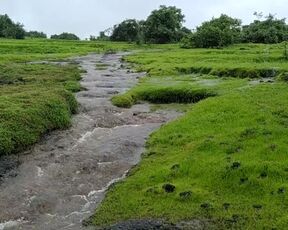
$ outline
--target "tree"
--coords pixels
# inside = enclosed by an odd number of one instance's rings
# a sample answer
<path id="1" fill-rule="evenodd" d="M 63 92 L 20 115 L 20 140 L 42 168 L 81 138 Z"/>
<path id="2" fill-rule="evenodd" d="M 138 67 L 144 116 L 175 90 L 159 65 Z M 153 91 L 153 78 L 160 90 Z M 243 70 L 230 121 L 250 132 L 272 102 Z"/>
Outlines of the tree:
<path id="1" fill-rule="evenodd" d="M 175 42 L 179 40 L 179 33 L 181 33 L 182 24 L 184 21 L 184 16 L 181 10 L 173 6 L 166 7 L 168 6 L 161 5 L 159 9 L 153 11 L 147 19 L 144 25 L 144 38 L 146 42 L 155 43 L 166 43 Z"/>
<path id="2" fill-rule="evenodd" d="M 81 39 L 77 36 L 75 34 L 71 33 L 64 32 L 64 33 L 57 35 L 53 35 L 52 34 L 51 39 L 55 39 L 70 40 L 79 40 Z"/>
<path id="3" fill-rule="evenodd" d="M 140 27 L 138 23 L 135 19 L 127 19 L 119 24 L 114 26 L 112 34 L 110 38 L 113 41 L 122 41 L 133 42 L 138 40 L 139 38 L 139 31 Z"/>
<path id="4" fill-rule="evenodd" d="M 288 40 L 288 27 L 285 21 L 285 19 L 279 19 L 275 18 L 275 16 L 271 14 L 268 15 L 265 20 L 261 21 L 260 19 L 262 19 L 263 15 L 259 15 L 257 12 L 253 14 L 259 18 L 249 25 L 243 27 L 242 36 L 242 41 L 244 42 L 259 43 L 264 43 L 268 44 L 273 43 L 279 43 Z"/>
<path id="5" fill-rule="evenodd" d="M 26 37 L 35 38 L 47 38 L 47 35 L 45 33 L 36 31 L 28 31 L 30 32 L 26 32 L 25 35 Z"/>
<path id="6" fill-rule="evenodd" d="M 0 15 L 0 37 L 16 39 L 24 39 L 25 35 L 25 31 L 22 24 L 18 23 L 14 23 L 9 17 L 6 13 L 5 15 Z"/>
<path id="7" fill-rule="evenodd" d="M 212 20 L 205 22 L 199 27 L 197 27 L 196 32 L 189 35 L 189 36 L 182 40 L 182 47 L 187 48 L 193 47 L 198 48 L 212 48 L 223 47 L 239 42 L 240 38 L 241 26 L 241 20 L 229 17 L 229 16 L 223 14 L 218 18 L 213 18 Z"/>

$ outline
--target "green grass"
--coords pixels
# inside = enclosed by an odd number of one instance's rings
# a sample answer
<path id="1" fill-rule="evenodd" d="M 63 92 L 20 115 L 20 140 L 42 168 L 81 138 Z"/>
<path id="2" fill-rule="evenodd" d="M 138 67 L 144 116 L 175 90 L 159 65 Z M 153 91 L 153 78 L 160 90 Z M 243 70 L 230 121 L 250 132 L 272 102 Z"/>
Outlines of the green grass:
<path id="1" fill-rule="evenodd" d="M 238 79 L 230 78 L 220 79 L 214 76 L 206 75 L 205 76 L 192 74 L 192 75 L 171 76 L 167 77 L 159 76 L 142 78 L 137 86 L 126 93 L 121 95 L 117 95 L 112 98 L 112 103 L 117 106 L 128 108 L 140 101 L 146 101 L 157 104 L 170 103 L 194 103 L 209 97 L 223 94 L 232 89 L 249 86 L 249 81 L 246 79 Z"/>
<path id="2" fill-rule="evenodd" d="M 145 52 L 127 57 L 126 60 L 131 62 L 137 64 L 137 70 L 147 72 L 153 76 L 161 76 L 185 74 L 195 73 L 210 74 L 219 76 L 238 77 L 246 78 L 244 77 L 274 77 L 279 74 L 288 70 L 287 61 L 283 58 L 284 44 L 270 45 L 240 44 L 224 49 L 198 49 L 186 50 L 171 46 L 164 51 L 158 52 Z"/>
<path id="3" fill-rule="evenodd" d="M 182 50 L 172 47 L 159 53 L 148 51 L 125 58 L 134 62 L 139 71 L 149 71 L 149 76 L 142 79 L 136 87 L 125 94 L 113 98 L 113 102 L 120 98 L 128 98 L 129 106 L 140 100 L 154 101 L 154 95 L 161 95 L 161 103 L 171 96 L 159 93 L 163 89 L 182 89 L 181 94 L 187 90 L 212 93 L 213 97 L 209 97 L 188 108 L 188 112 L 182 117 L 164 126 L 158 131 L 152 134 L 147 144 L 147 149 L 140 164 L 131 171 L 127 179 L 111 187 L 104 201 L 94 215 L 93 224 L 103 226 L 124 220 L 143 218 L 158 218 L 173 222 L 196 219 L 203 220 L 211 219 L 217 229 L 286 229 L 288 222 L 288 196 L 288 161 L 287 154 L 288 144 L 287 140 L 288 130 L 288 85 L 280 78 L 273 83 L 267 83 L 252 79 L 258 76 L 221 77 L 199 74 L 182 75 L 175 67 L 193 68 L 198 66 L 216 69 L 222 68 L 231 69 L 241 66 L 256 72 L 277 67 L 284 73 L 288 67 L 288 63 L 282 60 L 280 45 L 271 46 L 257 45 L 241 45 L 222 50 Z M 272 51 L 268 61 L 259 62 L 260 51 L 266 46 Z M 162 188 L 166 183 L 176 186 L 175 192 L 168 193 Z M 142 97 L 143 93 L 149 97 Z"/>
<path id="4" fill-rule="evenodd" d="M 3 64 L 0 73 L 0 155 L 5 155 L 18 152 L 26 148 L 37 141 L 45 133 L 51 130 L 61 128 L 67 128 L 70 124 L 70 118 L 71 114 L 76 112 L 77 108 L 77 103 L 72 93 L 80 89 L 79 79 L 80 81 L 80 71 L 76 65 L 69 65 L 61 67 L 56 65 L 40 64 L 30 64 L 10 63 L 8 64 Z"/>

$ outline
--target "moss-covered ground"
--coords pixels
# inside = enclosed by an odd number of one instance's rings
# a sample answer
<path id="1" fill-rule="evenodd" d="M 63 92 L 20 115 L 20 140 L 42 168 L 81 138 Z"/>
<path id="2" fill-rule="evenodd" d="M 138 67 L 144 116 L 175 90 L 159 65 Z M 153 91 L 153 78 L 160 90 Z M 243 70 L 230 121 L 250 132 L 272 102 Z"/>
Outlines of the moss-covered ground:
<path id="1" fill-rule="evenodd" d="M 199 102 L 187 107 L 187 113 L 182 117 L 162 127 L 156 132 L 152 134 L 147 144 L 147 149 L 140 164 L 131 171 L 127 179 L 111 187 L 104 201 L 95 214 L 93 221 L 95 225 L 107 225 L 120 221 L 134 219 L 158 218 L 173 222 L 196 219 L 201 220 L 212 219 L 215 228 L 224 229 L 286 229 L 288 225 L 288 140 L 288 86 L 285 81 L 288 68 L 288 62 L 282 58 L 282 44 L 270 46 L 262 45 L 239 45 L 220 50 L 206 50 L 200 49 L 184 50 L 171 46 L 160 52 L 156 50 L 141 52 L 126 58 L 137 70 L 148 72 L 148 76 L 140 80 L 139 84 L 124 95 L 115 96 L 112 101 L 118 106 L 129 107 L 143 100 L 155 103 Z"/>

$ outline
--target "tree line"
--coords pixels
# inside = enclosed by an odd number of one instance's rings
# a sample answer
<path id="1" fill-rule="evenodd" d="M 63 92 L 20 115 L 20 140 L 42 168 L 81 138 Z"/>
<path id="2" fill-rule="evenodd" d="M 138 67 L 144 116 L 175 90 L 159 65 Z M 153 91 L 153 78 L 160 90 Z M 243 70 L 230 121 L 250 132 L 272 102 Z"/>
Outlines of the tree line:
<path id="1" fill-rule="evenodd" d="M 183 24 L 185 16 L 182 13 L 181 9 L 174 7 L 160 6 L 159 10 L 154 10 L 146 20 L 138 21 L 134 19 L 128 19 L 113 27 L 112 35 L 110 36 L 110 40 L 115 41 L 141 42 L 150 43 L 170 43 L 181 42 L 181 47 L 186 48 L 211 48 L 224 47 L 232 44 L 241 43 L 267 43 L 265 44 L 279 43 L 288 40 L 288 26 L 285 19 L 279 19 L 271 14 L 265 17 L 260 13 L 255 12 L 254 15 L 258 18 L 248 25 L 242 25 L 242 20 L 223 14 L 217 18 L 213 18 L 209 21 L 204 22 L 194 30 L 192 31 L 184 27 Z"/>
<path id="2" fill-rule="evenodd" d="M 17 39 L 24 39 L 25 37 L 30 38 L 47 38 L 47 36 L 45 33 L 37 31 L 25 31 L 24 26 L 23 24 L 13 22 L 13 20 L 6 14 L 4 15 L 0 15 L 0 38 Z M 81 39 L 74 34 L 66 32 L 58 35 L 53 35 L 49 38 L 54 39 L 75 40 L 79 40 Z"/>
<path id="3" fill-rule="evenodd" d="M 248 25 L 242 25 L 242 20 L 223 14 L 217 18 L 213 18 L 209 21 L 204 22 L 194 30 L 190 30 L 183 26 L 185 16 L 180 9 L 174 6 L 168 6 L 162 5 L 157 9 L 152 11 L 146 20 L 127 19 L 111 28 L 101 32 L 99 37 L 91 36 L 89 40 L 105 40 L 141 43 L 155 43 L 160 44 L 180 42 L 182 48 L 212 48 L 223 47 L 237 43 L 279 43 L 288 40 L 288 26 L 285 19 L 279 19 L 271 14 L 265 16 L 261 13 L 253 13 L 258 18 Z M 9 38 L 22 39 L 26 37 L 37 38 L 47 38 L 47 35 L 42 32 L 32 31 L 26 32 L 22 24 L 13 22 L 8 15 L 0 15 L 0 37 Z M 64 33 L 57 35 L 52 35 L 50 39 L 80 40 L 79 37 L 71 33 Z"/>

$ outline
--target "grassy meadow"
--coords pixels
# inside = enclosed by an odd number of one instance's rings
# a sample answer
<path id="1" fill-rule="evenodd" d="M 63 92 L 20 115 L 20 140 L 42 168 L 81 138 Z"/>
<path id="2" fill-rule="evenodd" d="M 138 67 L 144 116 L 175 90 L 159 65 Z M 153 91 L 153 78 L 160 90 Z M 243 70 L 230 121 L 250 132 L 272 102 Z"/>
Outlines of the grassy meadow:
<path id="1" fill-rule="evenodd" d="M 173 222 L 195 219 L 212 223 L 211 229 L 285 229 L 288 224 L 288 161 L 287 154 L 288 140 L 288 61 L 283 58 L 283 44 L 269 45 L 240 44 L 223 49 L 180 49 L 178 45 L 139 46 L 123 43 L 29 39 L 31 40 L 0 40 L 0 156 L 19 152 L 27 148 L 39 140 L 43 134 L 55 129 L 63 129 L 69 127 L 72 113 L 77 112 L 77 103 L 73 94 L 80 90 L 81 70 L 76 63 L 70 62 L 66 65 L 44 63 L 40 61 L 65 62 L 68 58 L 93 52 L 99 53 L 136 50 L 138 51 L 124 58 L 134 70 L 147 72 L 147 76 L 139 80 L 139 84 L 126 93 L 112 98 L 114 104 L 121 107 L 130 107 L 143 101 L 154 103 L 153 109 L 174 108 L 186 112 L 182 117 L 162 127 L 151 136 L 147 143 L 147 149 L 140 164 L 133 169 L 125 180 L 111 187 L 104 201 L 93 217 L 93 224 L 104 226 L 123 220 L 142 218 L 158 218 Z M 106 69 L 103 65 L 95 65 L 95 69 Z"/>
<path id="2" fill-rule="evenodd" d="M 47 40 L 43 39 L 13 40 L 0 39 L 0 156 L 20 152 L 38 141 L 41 136 L 51 130 L 69 127 L 70 123 L 71 114 L 76 112 L 77 108 L 77 103 L 73 94 L 81 88 L 79 82 L 81 78 L 81 71 L 77 65 L 72 62 L 67 65 L 59 65 L 50 63 L 41 63 L 41 61 L 62 61 L 68 58 L 93 52 L 97 53 L 114 52 L 120 50 L 134 49 L 136 45 L 119 43 L 76 41 Z"/>
<path id="3" fill-rule="evenodd" d="M 288 225 L 288 196 L 288 160 L 287 156 L 288 114 L 288 87 L 287 83 L 288 61 L 283 58 L 283 44 L 273 45 L 257 45 L 248 44 L 234 46 L 224 49 L 198 49 L 184 50 L 174 46 L 168 46 L 163 50 L 148 50 L 125 57 L 134 69 L 148 72 L 147 77 L 141 79 L 137 86 L 124 94 L 115 96 L 112 101 L 116 106 L 129 107 L 142 101 L 157 103 L 196 103 L 192 106 L 187 104 L 187 113 L 180 118 L 162 127 L 152 135 L 147 143 L 147 149 L 140 164 L 131 171 L 127 179 L 111 187 L 104 201 L 93 217 L 93 224 L 103 226 L 123 220 L 146 218 L 158 218 L 173 222 L 196 219 L 204 221 L 211 220 L 211 229 L 285 229 Z"/>

